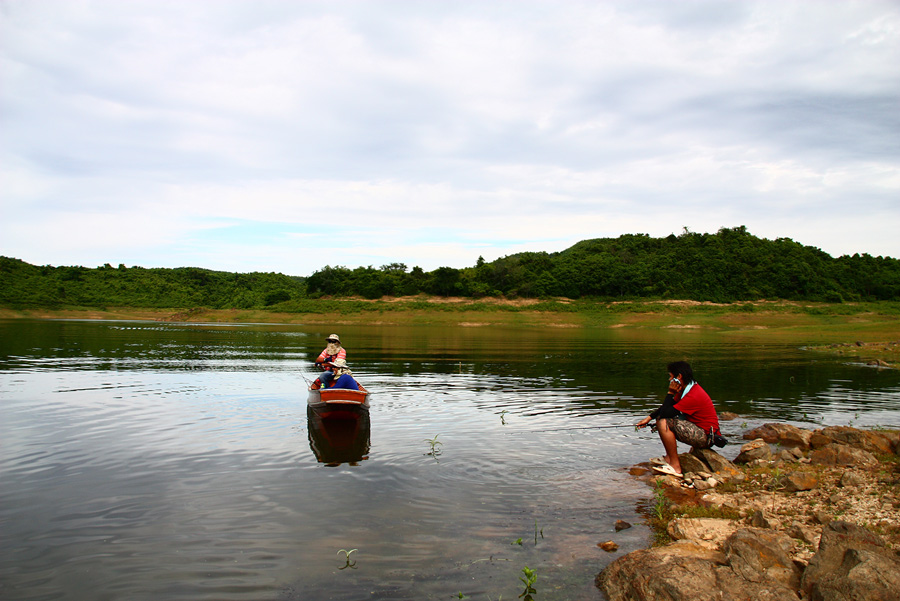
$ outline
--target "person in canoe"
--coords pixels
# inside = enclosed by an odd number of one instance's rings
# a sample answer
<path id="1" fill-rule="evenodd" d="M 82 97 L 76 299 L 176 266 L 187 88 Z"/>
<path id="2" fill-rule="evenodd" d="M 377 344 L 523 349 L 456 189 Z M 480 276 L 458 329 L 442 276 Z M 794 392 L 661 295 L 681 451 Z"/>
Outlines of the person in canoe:
<path id="1" fill-rule="evenodd" d="M 326 339 L 326 347 L 320 354 L 315 361 L 316 365 L 323 369 L 327 369 L 326 364 L 332 363 L 336 359 L 346 359 L 347 354 L 345 349 L 342 346 L 338 334 L 331 334 Z"/>
<path id="2" fill-rule="evenodd" d="M 317 390 L 321 388 L 331 389 L 332 388 L 359 390 L 360 388 L 358 383 L 354 378 L 351 371 L 348 367 L 345 359 L 339 358 L 330 363 L 330 371 L 326 371 L 313 382 L 311 386 L 311 390 Z M 330 378 L 322 378 L 327 374 L 331 374 Z"/>
<path id="3" fill-rule="evenodd" d="M 636 428 L 643 428 L 652 420 L 656 419 L 656 427 L 665 451 L 665 456 L 651 459 L 651 467 L 655 472 L 682 477 L 682 471 L 677 450 L 678 441 L 698 449 L 710 448 L 714 444 L 723 445 L 716 411 L 709 396 L 694 379 L 691 366 L 686 361 L 676 361 L 668 365 L 669 385 L 668 392 L 662 405 L 636 424 Z"/>

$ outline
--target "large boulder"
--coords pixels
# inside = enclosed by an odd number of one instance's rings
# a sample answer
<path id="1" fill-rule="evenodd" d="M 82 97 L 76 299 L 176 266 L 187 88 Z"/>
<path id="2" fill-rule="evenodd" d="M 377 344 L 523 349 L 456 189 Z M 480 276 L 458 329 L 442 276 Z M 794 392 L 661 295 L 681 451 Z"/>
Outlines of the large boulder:
<path id="1" fill-rule="evenodd" d="M 864 467 L 873 467 L 878 465 L 878 460 L 870 453 L 862 449 L 842 444 L 833 443 L 814 450 L 810 454 L 810 463 L 817 465 L 845 466 Z"/>
<path id="2" fill-rule="evenodd" d="M 873 453 L 889 454 L 893 452 L 892 436 L 875 431 L 867 430 L 861 430 L 847 426 L 829 426 L 815 432 L 830 439 L 834 442 L 848 445 Z"/>
<path id="3" fill-rule="evenodd" d="M 767 460 L 771 459 L 773 454 L 770 446 L 762 439 L 757 439 L 743 445 L 737 457 L 735 458 L 734 463 L 740 464 L 745 463 L 749 463 L 755 460 Z"/>
<path id="4" fill-rule="evenodd" d="M 730 478 L 742 473 L 740 469 L 736 467 L 733 463 L 712 449 L 695 449 L 691 453 L 703 461 L 707 465 L 709 470 L 716 474 L 723 475 Z"/>
<path id="5" fill-rule="evenodd" d="M 829 522 L 823 530 L 818 550 L 811 560 L 802 577 L 801 588 L 811 601 L 897 601 L 900 597 L 900 558 L 888 548 L 880 537 L 860 526 L 842 521 Z"/>
<path id="6" fill-rule="evenodd" d="M 747 581 L 728 565 L 723 554 L 691 542 L 681 541 L 670 546 L 632 552 L 615 560 L 598 575 L 596 582 L 610 601 L 694 601 L 698 599 L 715 599 L 719 601 L 744 601 L 748 599 L 772 601 L 798 601 L 798 596 L 790 587 L 770 577 L 758 582 Z"/>
<path id="7" fill-rule="evenodd" d="M 749 582 L 762 583 L 773 580 L 782 583 L 793 591 L 799 588 L 801 572 L 792 560 L 789 554 L 793 546 L 793 540 L 786 534 L 769 530 L 745 528 L 737 531 L 727 539 L 723 549 L 726 555 L 726 559 L 734 572 Z"/>
<path id="8" fill-rule="evenodd" d="M 667 532 L 673 540 L 689 540 L 704 546 L 719 547 L 740 527 L 739 523 L 733 520 L 717 518 L 678 518 L 671 521 L 667 526 Z"/>
<path id="9" fill-rule="evenodd" d="M 805 430 L 789 424 L 779 423 L 767 423 L 744 434 L 743 438 L 749 440 L 760 438 L 764 440 L 768 443 L 778 444 L 785 447 L 796 447 L 804 450 L 809 448 L 812 435 L 811 431 Z"/>
<path id="10" fill-rule="evenodd" d="M 685 474 L 692 472 L 697 473 L 707 471 L 709 468 L 701 459 L 689 453 L 679 454 L 679 461 L 681 465 L 682 473 Z"/>

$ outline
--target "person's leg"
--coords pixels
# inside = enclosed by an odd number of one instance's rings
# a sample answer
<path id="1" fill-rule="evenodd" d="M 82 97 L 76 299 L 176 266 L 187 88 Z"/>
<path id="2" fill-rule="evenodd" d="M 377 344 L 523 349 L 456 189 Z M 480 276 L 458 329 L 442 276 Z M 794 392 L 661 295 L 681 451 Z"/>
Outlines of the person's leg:
<path id="1" fill-rule="evenodd" d="M 334 378 L 334 374 L 331 370 L 326 370 L 317 378 L 321 383 L 322 388 L 328 388 L 331 382 Z"/>
<path id="2" fill-rule="evenodd" d="M 679 473 L 682 473 L 677 451 L 677 441 L 675 433 L 670 425 L 670 419 L 661 419 L 656 422 L 659 435 L 665 450 L 665 459 L 668 464 Z"/>

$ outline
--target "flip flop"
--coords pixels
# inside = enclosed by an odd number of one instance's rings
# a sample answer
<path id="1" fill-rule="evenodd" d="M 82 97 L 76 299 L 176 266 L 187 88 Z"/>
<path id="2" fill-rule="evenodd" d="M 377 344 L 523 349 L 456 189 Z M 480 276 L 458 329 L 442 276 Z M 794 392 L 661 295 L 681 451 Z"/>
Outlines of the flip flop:
<path id="1" fill-rule="evenodd" d="M 654 471 L 662 474 L 674 476 L 678 478 L 682 478 L 684 476 L 682 474 L 677 472 L 671 465 L 667 464 L 663 465 L 652 465 L 651 468 Z"/>
<path id="2" fill-rule="evenodd" d="M 658 465 L 666 465 L 667 463 L 664 457 L 655 457 L 648 460 L 651 465 L 655 464 Z"/>

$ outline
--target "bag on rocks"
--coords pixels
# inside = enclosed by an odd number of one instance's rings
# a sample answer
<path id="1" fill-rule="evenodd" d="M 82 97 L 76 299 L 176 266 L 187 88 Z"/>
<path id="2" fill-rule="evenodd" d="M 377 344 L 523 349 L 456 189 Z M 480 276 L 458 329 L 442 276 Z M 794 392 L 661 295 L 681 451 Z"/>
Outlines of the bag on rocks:
<path id="1" fill-rule="evenodd" d="M 721 448 L 726 446 L 727 442 L 728 442 L 726 438 L 715 432 L 714 428 L 710 427 L 707 437 L 707 448 L 710 448 L 714 445 Z"/>

